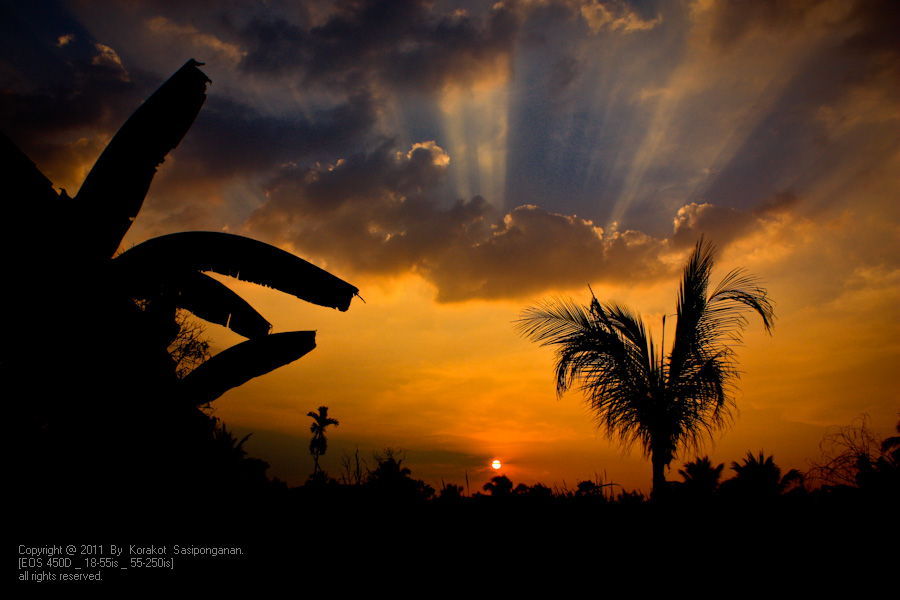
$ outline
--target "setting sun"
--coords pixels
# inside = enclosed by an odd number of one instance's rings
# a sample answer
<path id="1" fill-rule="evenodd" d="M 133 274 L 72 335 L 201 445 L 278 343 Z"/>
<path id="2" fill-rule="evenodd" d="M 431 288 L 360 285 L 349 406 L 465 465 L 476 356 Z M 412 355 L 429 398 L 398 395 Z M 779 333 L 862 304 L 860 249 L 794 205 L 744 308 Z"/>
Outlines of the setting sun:
<path id="1" fill-rule="evenodd" d="M 494 460 L 491 465 L 493 469 L 498 470 L 502 467 L 501 462 L 498 460 Z"/>

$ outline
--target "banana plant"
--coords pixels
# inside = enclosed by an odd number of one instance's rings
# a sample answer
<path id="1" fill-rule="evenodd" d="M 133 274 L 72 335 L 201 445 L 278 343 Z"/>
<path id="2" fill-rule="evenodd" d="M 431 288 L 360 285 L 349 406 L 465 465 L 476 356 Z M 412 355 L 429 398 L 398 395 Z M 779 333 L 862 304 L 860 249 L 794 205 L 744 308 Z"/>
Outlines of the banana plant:
<path id="1" fill-rule="evenodd" d="M 208 321 L 228 327 L 249 340 L 217 355 L 183 379 L 173 383 L 176 396 L 202 406 L 228 390 L 300 358 L 315 347 L 315 331 L 272 334 L 269 322 L 232 290 L 203 272 L 213 272 L 277 289 L 311 303 L 346 311 L 359 289 L 306 261 L 265 243 L 236 235 L 212 232 L 184 232 L 154 238 L 114 256 L 140 210 L 158 167 L 188 132 L 205 101 L 209 80 L 192 58 L 139 107 L 114 136 L 91 169 L 74 199 L 54 191 L 50 182 L 13 143 L 0 134 L 0 159 L 11 202 L 7 202 L 8 226 L 38 220 L 44 228 L 46 243 L 36 243 L 7 231 L 2 243 L 8 272 L 21 292 L 18 302 L 2 301 L 6 321 L 0 365 L 9 366 L 21 361 L 23 346 L 17 341 L 35 338 L 32 326 L 9 317 L 30 307 L 60 315 L 59 303 L 71 310 L 38 330 L 48 333 L 62 323 L 81 325 L 76 337 L 91 338 L 95 329 L 91 322 L 134 314 L 134 299 L 142 299 L 145 313 L 128 323 L 140 322 L 145 334 L 109 332 L 104 343 L 109 346 L 127 344 L 129 340 L 154 340 L 164 349 L 171 340 L 175 309 L 183 308 Z M 138 350 L 130 363 L 152 355 Z M 62 284 L 46 275 L 50 268 L 62 278 Z M 118 370 L 126 360 L 115 363 Z"/>

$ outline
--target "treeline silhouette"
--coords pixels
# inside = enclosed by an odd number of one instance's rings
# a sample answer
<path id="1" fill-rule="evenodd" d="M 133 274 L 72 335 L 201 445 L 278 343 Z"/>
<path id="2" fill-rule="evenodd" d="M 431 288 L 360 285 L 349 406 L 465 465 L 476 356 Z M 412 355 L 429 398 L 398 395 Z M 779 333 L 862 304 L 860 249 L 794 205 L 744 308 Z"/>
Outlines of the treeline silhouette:
<path id="1" fill-rule="evenodd" d="M 390 448 L 373 457 L 373 467 L 366 467 L 361 476 L 346 469 L 352 462 L 345 460 L 344 471 L 338 478 L 329 477 L 325 471 L 317 470 L 304 485 L 285 489 L 288 495 L 310 501 L 343 502 L 372 502 L 444 507 L 460 505 L 522 507 L 575 505 L 635 507 L 640 506 L 690 506 L 708 508 L 751 504 L 760 509 L 772 509 L 821 505 L 834 507 L 859 503 L 893 503 L 900 497 L 900 464 L 895 447 L 890 447 L 878 457 L 858 455 L 854 483 L 830 483 L 821 479 L 815 467 L 805 474 L 793 468 L 784 474 L 771 455 L 747 453 L 742 459 L 731 463 L 732 477 L 723 478 L 725 463 L 714 466 L 707 456 L 685 463 L 679 471 L 680 480 L 666 481 L 669 491 L 664 500 L 654 500 L 638 491 L 629 491 L 614 482 L 604 482 L 602 478 L 577 481 L 571 489 L 566 483 L 552 485 L 515 483 L 505 475 L 496 475 L 479 489 L 469 490 L 463 484 L 449 483 L 437 490 L 423 481 L 415 479 L 398 451 Z"/>

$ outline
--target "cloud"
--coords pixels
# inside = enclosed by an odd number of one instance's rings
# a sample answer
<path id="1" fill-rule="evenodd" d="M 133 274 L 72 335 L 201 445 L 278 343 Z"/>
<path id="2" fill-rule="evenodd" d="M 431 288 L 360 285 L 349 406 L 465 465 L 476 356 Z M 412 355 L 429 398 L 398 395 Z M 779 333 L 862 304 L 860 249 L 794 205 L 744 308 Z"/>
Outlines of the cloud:
<path id="1" fill-rule="evenodd" d="M 778 0 L 757 0 L 753 2 L 736 2 L 718 0 L 695 4 L 695 17 L 702 12 L 708 12 L 709 24 L 709 40 L 719 50 L 729 50 L 754 30 L 763 29 L 770 31 L 790 32 L 799 30 L 808 14 L 820 5 L 826 4 L 828 0 L 799 0 L 786 2 Z"/>
<path id="2" fill-rule="evenodd" d="M 125 82 L 130 81 L 130 77 L 121 60 L 113 48 L 97 42 L 94 46 L 97 52 L 91 61 L 91 65 L 103 67 L 117 73 L 118 78 Z"/>
<path id="3" fill-rule="evenodd" d="M 477 243 L 451 248 L 441 256 L 442 260 L 423 273 L 438 288 L 437 301 L 454 302 L 478 298 L 485 299 L 518 298 L 548 290 L 570 289 L 600 282 L 651 280 L 670 270 L 661 257 L 667 248 L 667 243 L 633 231 L 604 236 L 604 231 L 590 221 L 549 212 L 532 204 L 515 208 L 493 227 L 490 235 Z"/>
<path id="4" fill-rule="evenodd" d="M 224 41 L 215 35 L 203 33 L 193 25 L 185 25 L 179 24 L 161 15 L 158 15 L 147 20 L 146 25 L 154 34 L 170 36 L 187 41 L 205 53 L 211 51 L 235 64 L 239 62 L 246 53 L 235 44 Z"/>
<path id="5" fill-rule="evenodd" d="M 268 172 L 285 163 L 299 162 L 313 158 L 322 160 L 348 153 L 366 140 L 376 120 L 376 108 L 369 94 L 359 93 L 334 106 L 310 111 L 306 114 L 296 113 L 281 115 L 267 114 L 254 107 L 219 96 L 211 96 L 197 119 L 178 156 L 190 170 L 190 176 L 211 176 L 229 178 L 233 176 Z"/>
<path id="6" fill-rule="evenodd" d="M 653 19 L 644 19 L 627 3 L 619 1 L 609 1 L 605 2 L 593 0 L 580 7 L 580 13 L 592 31 L 596 34 L 602 30 L 617 31 L 628 33 L 653 29 L 662 23 L 662 16 L 658 15 Z"/>
<path id="7" fill-rule="evenodd" d="M 688 246 L 693 244 L 701 233 L 711 235 L 720 243 L 724 243 L 733 239 L 745 231 L 752 223 L 752 216 L 732 208 L 718 206 L 706 203 L 701 204 L 691 203 L 678 209 L 674 222 L 674 229 L 673 240 L 677 246 Z"/>
<path id="8" fill-rule="evenodd" d="M 319 23 L 306 13 L 294 21 L 257 16 L 238 32 L 248 51 L 240 64 L 244 70 L 251 73 L 285 76 L 299 75 L 304 84 L 318 84 L 333 89 L 353 91 L 377 82 L 401 90 L 437 91 L 450 84 L 464 87 L 474 85 L 480 78 L 507 71 L 517 28 L 515 15 L 500 3 L 495 6 L 484 23 L 477 22 L 461 10 L 442 15 L 433 14 L 429 3 L 419 0 L 361 0 L 336 4 L 334 11 Z"/>
<path id="9" fill-rule="evenodd" d="M 286 168 L 266 186 L 267 202 L 250 216 L 245 226 L 250 234 L 290 247 L 299 254 L 323 259 L 328 265 L 363 274 L 392 275 L 416 273 L 436 286 L 438 302 L 520 297 L 550 289 L 566 289 L 600 281 L 650 280 L 671 270 L 664 258 L 670 242 L 632 231 L 605 233 L 589 220 L 553 213 L 536 206 L 520 206 L 490 225 L 496 212 L 481 196 L 449 203 L 441 201 L 450 157 L 432 141 L 414 144 L 409 151 L 397 151 L 394 140 L 384 140 L 379 146 L 328 165 Z"/>
<path id="10" fill-rule="evenodd" d="M 439 258 L 447 248 L 476 241 L 488 204 L 479 196 L 468 201 L 459 200 L 448 207 L 441 207 L 437 199 L 445 177 L 449 157 L 433 142 L 418 143 L 406 152 L 397 152 L 393 140 L 384 140 L 369 152 L 359 152 L 328 166 L 288 167 L 266 187 L 267 202 L 248 219 L 247 228 L 252 233 L 288 244 L 304 255 L 312 254 L 362 273 L 397 274 L 420 270 L 424 265 Z"/>
<path id="11" fill-rule="evenodd" d="M 784 221 L 800 200 L 792 191 L 778 193 L 749 211 L 706 203 L 689 203 L 677 209 L 669 236 L 654 236 L 638 231 L 603 230 L 590 220 L 550 211 L 535 205 L 521 205 L 501 217 L 482 197 L 448 203 L 445 199 L 445 179 L 452 158 L 433 141 L 415 143 L 406 151 L 397 150 L 394 140 L 383 140 L 378 146 L 326 165 L 284 168 L 266 187 L 267 202 L 252 214 L 245 225 L 249 233 L 289 247 L 299 254 L 316 258 L 341 271 L 386 276 L 417 274 L 435 286 L 437 302 L 459 302 L 476 299 L 519 299 L 547 291 L 572 289 L 592 284 L 650 283 L 677 273 L 681 259 L 703 234 L 723 248 L 750 237 L 761 241 L 785 229 Z"/>

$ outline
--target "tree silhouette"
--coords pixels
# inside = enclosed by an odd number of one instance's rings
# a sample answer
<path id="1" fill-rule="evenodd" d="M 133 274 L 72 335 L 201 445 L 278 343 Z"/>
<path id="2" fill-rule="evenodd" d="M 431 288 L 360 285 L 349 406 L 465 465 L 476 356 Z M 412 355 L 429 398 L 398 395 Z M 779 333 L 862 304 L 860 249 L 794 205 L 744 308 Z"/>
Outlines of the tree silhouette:
<path id="1" fill-rule="evenodd" d="M 896 466 L 900 466 L 900 435 L 897 436 L 892 436 L 883 440 L 881 448 L 881 451 L 886 460 L 888 460 Z M 896 431 L 900 434 L 900 420 L 896 427 Z"/>
<path id="2" fill-rule="evenodd" d="M 395 501 L 404 502 L 426 500 L 435 494 L 434 489 L 423 481 L 411 478 L 411 469 L 402 466 L 403 458 L 397 458 L 398 452 L 392 448 L 386 448 L 383 455 L 375 454 L 376 468 L 368 473 L 365 483 L 365 488 L 374 494 L 373 499 L 386 502 Z"/>
<path id="3" fill-rule="evenodd" d="M 833 428 L 827 433 L 820 444 L 821 456 L 812 462 L 808 477 L 830 486 L 856 487 L 867 490 L 897 494 L 900 490 L 900 436 L 893 436 L 883 440 L 871 429 L 869 415 L 863 415 L 853 421 L 850 426 Z M 900 422 L 896 429 L 900 434 Z"/>
<path id="4" fill-rule="evenodd" d="M 492 497 L 507 498 L 511 496 L 513 492 L 513 483 L 506 475 L 499 475 L 494 477 L 487 483 L 483 487 L 484 491 L 489 492 Z"/>
<path id="5" fill-rule="evenodd" d="M 569 300 L 547 301 L 526 309 L 518 321 L 518 330 L 530 340 L 557 347 L 556 379 L 558 396 L 578 383 L 605 433 L 629 445 L 638 441 L 652 462 L 654 496 L 663 495 L 666 487 L 665 470 L 681 447 L 698 448 L 706 436 L 725 424 L 733 404 L 730 387 L 738 376 L 734 351 L 747 322 L 742 313 L 747 310 L 760 314 L 767 332 L 771 329 L 774 317 L 771 302 L 754 277 L 733 269 L 709 295 L 709 280 L 713 265 L 714 247 L 700 238 L 685 268 L 677 303 L 675 335 L 670 353 L 663 355 L 664 348 L 657 348 L 638 314 L 615 302 L 601 303 L 593 295 L 589 306 L 580 306 Z"/>
<path id="6" fill-rule="evenodd" d="M 314 458 L 314 475 L 320 472 L 319 461 L 319 457 L 327 452 L 327 439 L 325 433 L 326 428 L 331 425 L 338 426 L 339 422 L 335 419 L 331 418 L 327 416 L 328 410 L 328 406 L 320 406 L 318 413 L 311 411 L 307 414 L 314 419 L 309 429 L 313 435 L 309 446 L 310 452 Z"/>
<path id="7" fill-rule="evenodd" d="M 451 483 L 443 486 L 439 494 L 436 499 L 442 503 L 459 502 L 464 498 L 464 490 L 462 486 Z"/>
<path id="8" fill-rule="evenodd" d="M 0 134 L 0 165 L 8 200 L 4 205 L 4 223 L 15 223 L 17 230 L 0 237 L 0 247 L 10 293 L 0 294 L 0 312 L 8 316 L 0 340 L 0 374 L 7 389 L 29 390 L 15 409 L 24 486 L 35 484 L 36 494 L 56 478 L 56 485 L 90 488 L 113 473 L 129 475 L 136 486 L 148 486 L 150 469 L 161 479 L 192 447 L 187 438 L 210 435 L 207 419 L 198 409 L 230 389 L 299 358 L 315 347 L 315 331 L 270 334 L 271 325 L 242 298 L 203 272 L 210 271 L 278 289 L 312 303 L 345 310 L 359 290 L 327 272 L 283 250 L 241 236 L 211 232 L 176 233 L 152 239 L 114 256 L 139 212 L 159 164 L 182 141 L 205 101 L 208 78 L 191 59 L 135 111 L 106 146 L 74 198 L 54 190 L 51 183 L 12 142 Z M 250 339 L 198 364 L 181 366 L 169 351 L 180 330 L 176 317 L 180 308 Z M 206 355 L 202 345 L 188 348 L 188 356 Z M 168 449 L 168 460 L 160 460 L 160 449 Z M 48 340 L 56 341 L 48 353 Z"/>
<path id="9" fill-rule="evenodd" d="M 183 309 L 179 309 L 176 314 L 176 324 L 178 328 L 178 333 L 173 341 L 169 346 L 168 351 L 175 365 L 175 373 L 178 378 L 182 379 L 204 362 L 210 358 L 211 354 L 209 340 L 204 337 L 205 330 L 203 326 L 190 318 L 189 313 Z"/>
<path id="10" fill-rule="evenodd" d="M 687 493 L 692 496 L 709 496 L 718 488 L 721 475 L 724 468 L 724 462 L 715 467 L 712 466 L 708 456 L 706 456 L 684 464 L 684 468 L 678 471 L 684 480 L 682 486 Z"/>
<path id="11" fill-rule="evenodd" d="M 742 499 L 751 500 L 761 500 L 773 498 L 795 487 L 803 486 L 803 475 L 795 469 L 791 469 L 782 477 L 781 470 L 775 463 L 772 454 L 765 458 L 762 450 L 757 457 L 748 451 L 747 455 L 740 463 L 733 461 L 731 467 L 737 475 L 722 485 L 728 488 L 728 493 L 739 494 Z"/>

